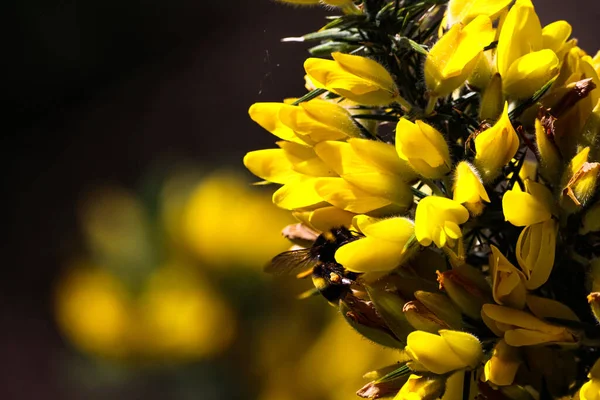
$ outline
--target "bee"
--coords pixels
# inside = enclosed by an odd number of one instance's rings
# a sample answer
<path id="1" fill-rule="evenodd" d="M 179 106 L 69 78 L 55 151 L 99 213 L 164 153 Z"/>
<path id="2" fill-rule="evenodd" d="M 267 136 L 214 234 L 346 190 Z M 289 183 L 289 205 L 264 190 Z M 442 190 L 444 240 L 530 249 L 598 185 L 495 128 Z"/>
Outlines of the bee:
<path id="1" fill-rule="evenodd" d="M 319 235 L 310 248 L 288 251 L 275 256 L 265 268 L 265 272 L 275 275 L 296 275 L 299 279 L 310 275 L 317 292 L 324 296 L 330 303 L 335 304 L 348 292 L 350 287 L 355 281 L 359 274 L 347 270 L 340 264 L 335 261 L 335 253 L 339 247 L 359 238 L 359 234 L 344 227 L 337 227 Z"/>

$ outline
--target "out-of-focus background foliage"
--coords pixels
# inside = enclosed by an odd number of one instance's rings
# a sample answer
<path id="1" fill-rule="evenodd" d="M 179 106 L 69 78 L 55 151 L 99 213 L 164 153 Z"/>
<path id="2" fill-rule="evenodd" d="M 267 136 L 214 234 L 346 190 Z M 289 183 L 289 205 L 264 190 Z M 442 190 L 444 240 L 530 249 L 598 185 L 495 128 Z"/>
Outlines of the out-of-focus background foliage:
<path id="1" fill-rule="evenodd" d="M 9 399 L 349 399 L 361 384 L 361 373 L 393 362 L 395 356 L 357 337 L 321 298 L 299 301 L 293 297 L 308 288 L 309 282 L 272 278 L 261 273 L 265 261 L 288 246 L 278 233 L 291 219 L 270 205 L 270 187 L 249 186 L 254 179 L 241 168 L 241 158 L 246 151 L 273 146 L 274 139 L 247 118 L 247 108 L 255 101 L 275 101 L 304 93 L 302 63 L 306 55 L 302 44 L 280 44 L 279 37 L 299 35 L 320 27 L 325 10 L 286 7 L 268 0 L 246 1 L 219 1 L 13 0 L 5 10 L 7 34 L 3 35 L 3 114 L 2 144 L 3 230 L 0 294 L 0 399 Z M 600 18 L 600 4 L 593 0 L 535 0 L 543 24 L 559 18 L 571 22 L 582 47 L 593 54 L 599 47 L 597 22 Z"/>

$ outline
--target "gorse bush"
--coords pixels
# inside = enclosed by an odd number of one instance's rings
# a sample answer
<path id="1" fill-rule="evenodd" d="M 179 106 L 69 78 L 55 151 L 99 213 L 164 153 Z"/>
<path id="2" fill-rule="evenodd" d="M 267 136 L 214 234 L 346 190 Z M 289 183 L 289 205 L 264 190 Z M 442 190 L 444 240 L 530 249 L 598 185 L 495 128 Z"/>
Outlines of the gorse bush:
<path id="1" fill-rule="evenodd" d="M 273 194 L 274 205 L 292 212 L 298 223 L 283 232 L 297 248 L 273 258 L 266 271 L 312 278 L 316 288 L 302 295 L 322 294 L 361 335 L 396 352 L 399 363 L 365 375 L 371 382 L 357 392 L 360 397 L 407 399 L 600 399 L 600 194 L 597 183 L 600 172 L 600 53 L 592 58 L 571 39 L 571 25 L 561 20 L 542 27 L 530 0 L 313 1 L 280 0 L 299 5 L 323 4 L 343 15 L 331 17 L 321 30 L 285 41 L 315 41 L 304 64 L 308 94 L 279 102 L 256 103 L 249 108 L 250 118 L 278 138 L 277 148 L 249 152 L 244 159 L 245 166 L 264 181 L 281 185 Z"/>

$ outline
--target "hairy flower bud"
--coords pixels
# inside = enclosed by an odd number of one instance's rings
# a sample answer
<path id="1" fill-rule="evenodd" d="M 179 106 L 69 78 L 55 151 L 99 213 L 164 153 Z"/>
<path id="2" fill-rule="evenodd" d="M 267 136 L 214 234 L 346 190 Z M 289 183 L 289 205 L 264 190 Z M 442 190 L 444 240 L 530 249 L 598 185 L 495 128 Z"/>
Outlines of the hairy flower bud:
<path id="1" fill-rule="evenodd" d="M 396 127 L 396 149 L 400 158 L 407 161 L 410 166 L 420 175 L 427 178 L 434 179 L 441 178 L 447 174 L 451 168 L 451 163 L 448 145 L 441 133 L 431 126 L 418 119 L 414 124 L 405 118 L 401 118 Z"/>
<path id="2" fill-rule="evenodd" d="M 478 170 L 482 172 L 484 182 L 489 182 L 496 178 L 500 173 L 503 166 L 507 165 L 517 152 L 519 145 L 519 139 L 510 121 L 508 114 L 508 104 L 506 103 L 501 116 L 494 126 L 478 134 L 474 140 L 476 152 L 475 160 L 475 164 Z"/>
<path id="3" fill-rule="evenodd" d="M 443 374 L 465 368 L 475 368 L 479 363 L 483 355 L 481 344 L 475 336 L 464 332 L 449 330 L 440 330 L 438 335 L 421 331 L 415 331 L 408 335 L 405 351 L 412 358 L 411 369 L 415 371 L 429 371 L 435 374 Z"/>

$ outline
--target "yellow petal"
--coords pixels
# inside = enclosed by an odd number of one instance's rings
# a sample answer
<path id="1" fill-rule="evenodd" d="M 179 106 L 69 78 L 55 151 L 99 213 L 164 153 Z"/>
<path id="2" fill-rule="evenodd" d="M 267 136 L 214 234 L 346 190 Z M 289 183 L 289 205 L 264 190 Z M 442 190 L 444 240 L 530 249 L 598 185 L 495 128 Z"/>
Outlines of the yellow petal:
<path id="1" fill-rule="evenodd" d="M 484 374 L 485 380 L 499 386 L 507 386 L 512 384 L 516 375 L 518 369 L 522 361 L 518 349 L 506 344 L 505 340 L 499 340 L 494 349 L 491 359 L 485 364 Z"/>
<path id="2" fill-rule="evenodd" d="M 541 286 L 548 280 L 554 264 L 556 243 L 556 237 L 558 228 L 558 224 L 554 219 L 550 219 L 543 222 L 527 226 L 521 233 L 517 242 L 516 251 L 517 259 L 526 277 L 525 287 L 529 290 L 534 290 Z"/>
<path id="3" fill-rule="evenodd" d="M 502 199 L 502 206 L 505 219 L 515 226 L 523 226 L 530 225 L 549 220 L 552 216 L 549 208 L 543 200 L 535 197 L 529 193 L 513 190 L 509 190 L 504 195 Z"/>
<path id="4" fill-rule="evenodd" d="M 351 212 L 360 214 L 365 213 L 387 206 L 392 203 L 388 200 L 371 194 L 347 182 L 341 178 L 318 178 L 314 186 L 317 194 L 331 204 L 341 209 Z"/>
<path id="5" fill-rule="evenodd" d="M 331 54 L 334 60 L 345 70 L 357 76 L 376 84 L 381 88 L 394 93 L 396 90 L 395 84 L 389 72 L 380 64 L 366 57 L 341 53 L 339 52 L 335 52 Z"/>
<path id="6" fill-rule="evenodd" d="M 531 96 L 544 85 L 559 73 L 559 59 L 553 51 L 545 49 L 539 51 L 526 54 L 514 61 L 504 75 L 502 75 L 504 92 L 511 96 L 518 98 L 526 98 Z"/>
<path id="7" fill-rule="evenodd" d="M 511 0 L 450 0 L 448 4 L 447 15 L 449 26 L 459 22 L 467 23 L 479 15 L 485 15 L 494 20 L 511 2 Z"/>
<path id="8" fill-rule="evenodd" d="M 403 253 L 404 243 L 388 241 L 373 237 L 366 237 L 354 241 L 342 246 L 336 251 L 335 256 L 336 261 L 341 264 L 349 271 L 360 272 L 389 271 L 398 267 L 402 261 Z"/>
<path id="9" fill-rule="evenodd" d="M 398 217 L 383 219 L 375 219 L 365 216 L 358 216 L 356 220 L 361 232 L 370 237 L 401 243 L 406 243 L 414 234 L 414 222 L 406 218 Z M 368 223 L 364 222 L 368 219 Z"/>
<path id="10" fill-rule="evenodd" d="M 293 170 L 304 175 L 315 176 L 337 176 L 337 174 L 322 161 L 316 154 L 312 147 L 307 146 L 292 142 L 280 141 L 276 143 L 285 151 L 286 158 L 291 162 Z"/>
<path id="11" fill-rule="evenodd" d="M 302 144 L 306 144 L 304 141 L 297 137 L 292 129 L 282 123 L 279 117 L 279 110 L 286 105 L 284 103 L 268 102 L 264 102 L 262 103 L 256 103 L 251 106 L 249 110 L 249 114 L 252 120 L 259 124 L 262 127 L 274 135 L 283 140 L 291 141 Z"/>
<path id="12" fill-rule="evenodd" d="M 284 184 L 301 176 L 298 172 L 294 171 L 293 166 L 286 156 L 284 150 L 280 149 L 264 149 L 250 152 L 246 154 L 243 160 L 245 166 L 255 175 L 267 181 L 277 183 Z"/>
<path id="13" fill-rule="evenodd" d="M 314 206 L 324 201 L 315 189 L 316 180 L 321 178 L 300 177 L 286 184 L 277 190 L 273 195 L 273 203 L 279 207 L 289 210 Z"/>
<path id="14" fill-rule="evenodd" d="M 366 162 L 382 170 L 396 174 L 403 178 L 407 182 L 412 181 L 417 178 L 417 175 L 407 162 L 399 158 L 394 145 L 377 141 L 365 139 L 351 138 L 348 141 L 355 153 Z"/>
<path id="15" fill-rule="evenodd" d="M 530 0 L 517 0 L 515 4 L 511 7 L 503 24 L 500 32 L 497 49 L 497 63 L 498 71 L 504 78 L 514 61 L 528 53 L 542 49 L 542 32 L 541 25 Z"/>
<path id="16" fill-rule="evenodd" d="M 572 28 L 570 24 L 564 20 L 560 20 L 551 23 L 545 26 L 542 30 L 543 48 L 549 49 L 557 53 L 566 42 L 572 33 Z"/>

